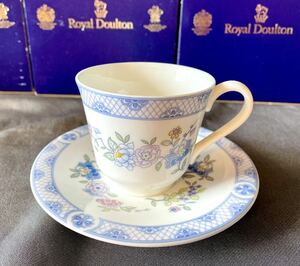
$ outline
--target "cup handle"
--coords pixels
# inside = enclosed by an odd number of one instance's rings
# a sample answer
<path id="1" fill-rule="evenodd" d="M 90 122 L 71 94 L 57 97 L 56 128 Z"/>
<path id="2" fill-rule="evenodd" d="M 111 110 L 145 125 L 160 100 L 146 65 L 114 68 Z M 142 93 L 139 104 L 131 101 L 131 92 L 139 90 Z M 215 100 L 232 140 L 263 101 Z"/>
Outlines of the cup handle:
<path id="1" fill-rule="evenodd" d="M 227 92 L 234 91 L 242 94 L 244 98 L 244 102 L 243 106 L 238 114 L 231 120 L 208 136 L 197 143 L 194 148 L 190 158 L 190 164 L 194 163 L 196 159 L 199 155 L 206 147 L 232 132 L 242 125 L 249 117 L 252 111 L 253 107 L 253 99 L 252 95 L 250 91 L 243 83 L 236 81 L 225 81 L 225 82 L 218 84 L 213 90 L 208 100 L 205 112 L 209 112 L 211 110 L 212 106 L 217 98 L 221 95 Z"/>

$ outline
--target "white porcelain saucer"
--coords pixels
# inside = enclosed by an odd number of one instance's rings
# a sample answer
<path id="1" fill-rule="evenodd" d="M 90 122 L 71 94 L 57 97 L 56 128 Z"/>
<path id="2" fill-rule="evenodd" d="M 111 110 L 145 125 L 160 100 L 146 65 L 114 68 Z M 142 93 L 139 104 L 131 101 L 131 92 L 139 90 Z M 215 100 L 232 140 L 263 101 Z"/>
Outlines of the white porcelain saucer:
<path id="1" fill-rule="evenodd" d="M 231 226 L 244 216 L 254 203 L 258 192 L 259 184 L 258 174 L 253 163 L 243 150 L 229 140 L 224 138 L 203 152 L 203 154 L 182 178 L 170 189 L 163 195 L 146 198 L 140 198 L 117 194 L 113 187 L 109 187 L 97 169 L 94 158 L 87 126 L 83 126 L 66 133 L 49 143 L 40 153 L 33 164 L 31 174 L 31 188 L 38 203 L 51 217 L 68 228 L 88 237 L 111 243 L 129 246 L 150 247 L 170 246 L 184 244 L 200 240 L 216 234 Z M 212 132 L 201 127 L 199 138 L 204 137 Z"/>

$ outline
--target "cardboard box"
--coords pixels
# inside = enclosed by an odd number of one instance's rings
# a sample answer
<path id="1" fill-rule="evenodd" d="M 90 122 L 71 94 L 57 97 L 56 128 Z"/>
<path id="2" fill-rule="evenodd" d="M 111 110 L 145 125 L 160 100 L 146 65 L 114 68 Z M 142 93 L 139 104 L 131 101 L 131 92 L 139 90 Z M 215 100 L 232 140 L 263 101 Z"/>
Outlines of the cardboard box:
<path id="1" fill-rule="evenodd" d="M 22 13 L 21 3 L 17 0 L 2 0 L 0 3 L 0 75 L 0 91 L 31 91 L 31 86 L 27 53 Z"/>
<path id="2" fill-rule="evenodd" d="M 300 1 L 282 1 L 278 0 L 268 1 L 238 1 L 234 0 L 218 1 L 205 0 L 199 1 L 185 0 L 182 11 L 181 42 L 179 53 L 179 63 L 202 69 L 209 72 L 215 76 L 218 83 L 230 79 L 238 80 L 248 85 L 253 94 L 256 101 L 300 102 L 300 95 L 296 78 L 300 72 L 300 54 L 299 50 L 300 36 Z M 234 94 L 229 94 L 225 99 L 241 99 Z"/>
<path id="3" fill-rule="evenodd" d="M 176 51 L 178 20 L 178 0 L 129 0 L 124 2 L 109 0 L 86 0 L 60 1 L 50 0 L 46 2 L 41 0 L 31 1 L 27 0 L 25 8 L 31 49 L 31 56 L 35 88 L 38 93 L 57 94 L 77 94 L 78 90 L 74 80 L 75 74 L 82 69 L 94 65 L 106 63 L 125 61 L 145 61 L 176 62 Z"/>

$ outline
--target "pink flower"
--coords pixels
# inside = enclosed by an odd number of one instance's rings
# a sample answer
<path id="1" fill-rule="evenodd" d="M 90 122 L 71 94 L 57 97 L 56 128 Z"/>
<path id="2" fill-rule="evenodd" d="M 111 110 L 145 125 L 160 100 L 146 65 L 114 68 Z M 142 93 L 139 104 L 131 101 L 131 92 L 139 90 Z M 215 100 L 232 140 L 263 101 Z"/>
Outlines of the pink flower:
<path id="1" fill-rule="evenodd" d="M 160 155 L 160 149 L 159 145 L 152 145 L 148 144 L 150 145 L 145 145 L 135 150 L 135 154 L 134 158 L 136 165 L 137 165 L 144 168 L 147 167 L 148 167 L 155 163 Z"/>
<path id="2" fill-rule="evenodd" d="M 122 205 L 122 202 L 121 202 L 117 200 L 111 199 L 107 199 L 103 198 L 101 199 L 97 199 L 96 202 L 103 206 L 107 207 L 114 208 L 118 207 Z"/>

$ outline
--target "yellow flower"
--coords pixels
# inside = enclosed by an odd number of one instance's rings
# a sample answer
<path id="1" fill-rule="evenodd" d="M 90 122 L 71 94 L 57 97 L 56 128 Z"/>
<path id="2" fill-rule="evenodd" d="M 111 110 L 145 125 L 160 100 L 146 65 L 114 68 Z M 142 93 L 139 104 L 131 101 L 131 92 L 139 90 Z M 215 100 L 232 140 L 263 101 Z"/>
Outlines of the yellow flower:
<path id="1" fill-rule="evenodd" d="M 176 126 L 178 127 L 172 129 L 169 133 L 168 135 L 169 135 L 171 139 L 175 139 L 179 138 L 179 137 L 182 132 L 182 130 L 180 126 Z"/>
<path id="2" fill-rule="evenodd" d="M 89 169 L 87 168 L 81 168 L 80 171 L 81 175 L 87 175 L 89 173 Z"/>

